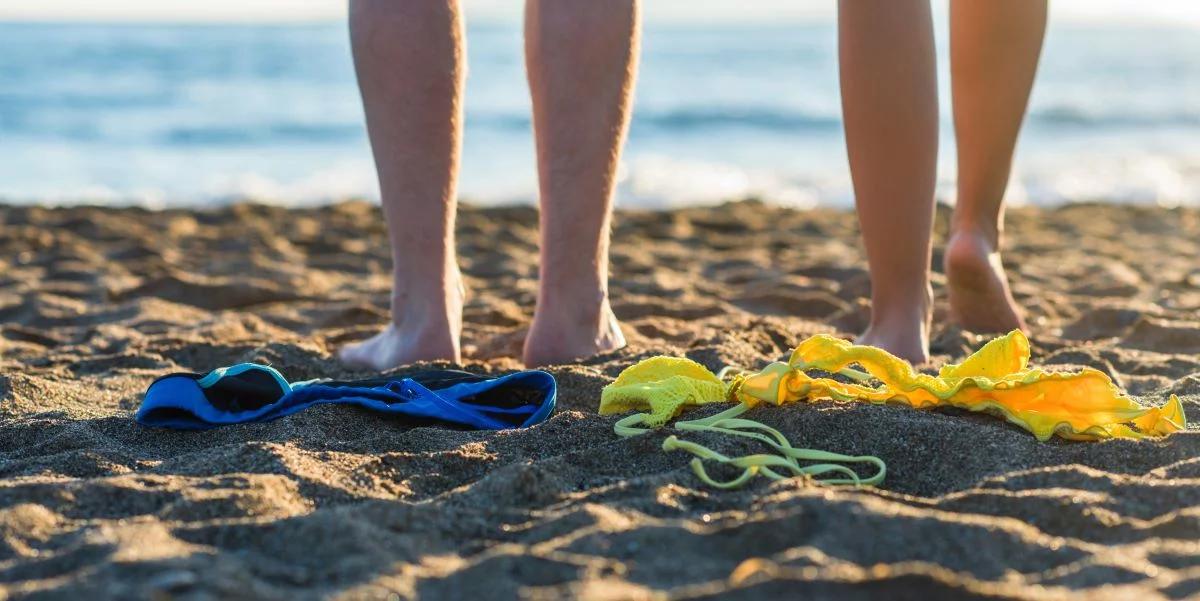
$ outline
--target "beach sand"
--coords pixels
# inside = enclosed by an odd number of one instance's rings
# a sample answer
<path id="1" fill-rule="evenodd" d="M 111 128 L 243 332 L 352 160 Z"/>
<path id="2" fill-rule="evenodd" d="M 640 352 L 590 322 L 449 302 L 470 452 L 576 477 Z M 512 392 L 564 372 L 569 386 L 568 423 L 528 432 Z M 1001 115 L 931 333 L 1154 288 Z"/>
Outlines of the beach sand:
<path id="1" fill-rule="evenodd" d="M 354 201 L 324 208 L 290 209 L 242 204 L 213 211 L 0 207 L 0 581 L 10 597 L 193 598 L 223 597 L 490 598 L 797 597 L 886 597 L 1173 598 L 1200 593 L 1200 435 L 1192 430 L 1153 442 L 1045 443 L 993 416 L 825 402 L 754 410 L 749 416 L 779 428 L 797 445 L 884 458 L 889 474 L 880 489 L 831 488 L 796 479 L 725 492 L 707 488 L 690 473 L 687 454 L 661 452 L 662 432 L 622 441 L 596 412 L 601 388 L 632 362 L 656 354 L 686 355 L 714 369 L 729 365 L 758 368 L 814 332 L 857 333 L 866 323 L 869 284 L 852 213 L 829 210 L 801 212 L 750 202 L 658 213 L 621 211 L 614 227 L 612 298 L 630 344 L 622 351 L 551 369 L 561 385 L 558 410 L 547 422 L 527 430 L 492 433 L 425 427 L 347 407 L 319 407 L 275 422 L 188 433 L 142 428 L 131 420 L 145 387 L 157 376 L 250 361 L 269 363 L 293 379 L 364 377 L 338 366 L 335 348 L 375 332 L 387 320 L 389 260 L 383 223 L 375 206 Z M 1178 393 L 1195 420 L 1200 408 L 1200 211 L 1085 205 L 1050 210 L 1017 209 L 1010 212 L 1007 256 L 1016 296 L 1028 310 L 1036 364 L 1060 368 L 1085 365 L 1105 371 L 1139 399 L 1157 405 Z M 469 370 L 514 370 L 536 295 L 536 214 L 533 208 L 465 208 L 459 218 L 459 245 L 469 293 L 464 340 Z M 935 365 L 963 356 L 985 340 L 945 324 L 944 277 L 936 273 Z M 697 434 L 694 438 L 729 453 L 751 452 L 753 446 Z M 938 232 L 944 236 L 947 211 L 940 208 Z"/>

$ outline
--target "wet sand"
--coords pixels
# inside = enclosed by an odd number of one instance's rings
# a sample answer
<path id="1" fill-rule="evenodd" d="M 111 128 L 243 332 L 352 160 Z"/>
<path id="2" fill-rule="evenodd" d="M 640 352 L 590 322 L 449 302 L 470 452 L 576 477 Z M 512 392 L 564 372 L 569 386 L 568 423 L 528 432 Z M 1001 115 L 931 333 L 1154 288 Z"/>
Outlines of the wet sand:
<path id="1" fill-rule="evenodd" d="M 157 376 L 254 360 L 274 365 L 293 379 L 362 377 L 331 357 L 338 346 L 374 333 L 387 320 L 389 262 L 382 220 L 372 205 L 354 202 L 303 211 L 241 204 L 215 211 L 0 207 L 0 596 L 48 598 L 280 598 L 509 598 L 788 597 L 999 598 L 1172 598 L 1200 594 L 1200 435 L 1194 430 L 1151 442 L 1044 443 L 996 418 L 959 412 L 827 403 L 755 410 L 750 416 L 781 429 L 800 445 L 884 458 L 890 471 L 881 489 L 834 489 L 799 480 L 757 483 L 734 493 L 709 489 L 692 477 L 687 456 L 659 450 L 665 432 L 621 441 L 596 411 L 600 389 L 628 364 L 656 353 L 685 355 L 709 366 L 760 367 L 812 332 L 855 333 L 865 325 L 869 287 L 853 214 L 829 210 L 798 212 L 749 202 L 663 213 L 622 212 L 615 222 L 612 297 L 631 344 L 618 352 L 551 369 L 560 382 L 559 408 L 549 421 L 528 430 L 491 433 L 422 426 L 345 407 L 319 407 L 275 422 L 188 433 L 141 428 L 131 420 L 145 387 Z M 1194 420 L 1200 410 L 1200 211 L 1083 205 L 1054 210 L 1020 209 L 1010 213 L 1007 257 L 1016 295 L 1028 310 L 1036 364 L 1101 368 L 1146 403 L 1179 394 Z M 536 213 L 530 208 L 462 209 L 459 244 L 468 287 L 465 341 L 468 369 L 493 372 L 515 369 L 536 293 Z M 944 279 L 939 272 L 934 365 L 961 358 L 983 340 L 945 323 Z M 728 453 L 747 453 L 754 445 L 697 435 L 696 439 Z"/>

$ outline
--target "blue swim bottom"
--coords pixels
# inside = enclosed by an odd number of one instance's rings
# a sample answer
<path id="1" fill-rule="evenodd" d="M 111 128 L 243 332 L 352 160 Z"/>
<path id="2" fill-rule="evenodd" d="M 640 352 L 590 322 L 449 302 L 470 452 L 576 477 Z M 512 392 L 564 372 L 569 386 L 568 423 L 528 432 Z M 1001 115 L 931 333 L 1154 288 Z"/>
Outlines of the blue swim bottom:
<path id="1" fill-rule="evenodd" d="M 317 404 L 349 404 L 376 411 L 478 429 L 496 430 L 527 427 L 544 421 L 555 407 L 557 383 L 549 373 L 537 370 L 523 371 L 497 377 L 485 376 L 457 370 L 430 370 L 398 376 L 352 381 L 319 380 L 290 383 L 277 370 L 263 365 L 245 363 L 215 370 L 207 374 L 179 373 L 162 377 L 150 384 L 135 420 L 146 426 L 193 430 L 206 429 L 232 424 L 268 421 L 300 411 Z"/>

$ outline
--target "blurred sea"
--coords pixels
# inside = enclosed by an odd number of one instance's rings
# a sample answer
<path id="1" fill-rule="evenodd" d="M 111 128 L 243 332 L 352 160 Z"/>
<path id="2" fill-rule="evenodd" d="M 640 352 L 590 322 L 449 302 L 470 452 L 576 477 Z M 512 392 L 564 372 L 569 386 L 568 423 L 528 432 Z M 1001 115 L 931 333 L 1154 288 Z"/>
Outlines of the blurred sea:
<path id="1" fill-rule="evenodd" d="M 0 23 L 0 198 L 16 202 L 145 204 L 151 206 L 201 205 L 251 197 L 290 205 L 377 194 L 344 23 L 288 25 L 153 25 Z M 712 202 L 752 195 L 795 206 L 848 205 L 851 200 L 840 121 L 834 25 L 710 26 L 647 24 L 634 121 L 622 171 L 619 204 L 652 208 Z M 1200 37 L 1194 29 L 1136 26 L 1052 26 L 1014 174 L 1013 201 L 1044 204 L 1091 200 L 1200 206 Z M 462 195 L 474 203 L 530 202 L 536 194 L 528 99 L 518 25 L 470 24 L 469 73 Z M 944 198 L 953 196 L 954 164 L 944 37 L 938 40 L 942 63 L 943 117 L 940 186 Z"/>

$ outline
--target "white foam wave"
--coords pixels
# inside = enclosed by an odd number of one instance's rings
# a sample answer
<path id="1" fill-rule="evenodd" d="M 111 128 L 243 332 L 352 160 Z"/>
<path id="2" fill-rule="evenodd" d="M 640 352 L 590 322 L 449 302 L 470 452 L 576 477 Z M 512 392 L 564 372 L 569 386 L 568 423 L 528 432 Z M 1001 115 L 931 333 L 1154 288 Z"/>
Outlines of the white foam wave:
<path id="1" fill-rule="evenodd" d="M 4 193 L 3 200 L 15 203 L 133 205 L 155 208 L 186 206 L 217 206 L 244 199 L 290 206 L 306 206 L 351 198 L 379 199 L 373 167 L 368 161 L 343 161 L 288 175 L 248 170 L 215 171 L 194 182 L 172 183 L 171 173 L 188 169 L 185 165 L 166 162 L 143 174 L 149 185 L 98 185 L 40 179 Z M 730 162 L 678 159 L 660 155 L 631 156 L 620 168 L 617 205 L 629 208 L 661 209 L 712 204 L 747 198 L 803 209 L 821 206 L 846 208 L 853 205 L 852 185 L 844 161 L 830 160 L 831 165 L 813 169 L 750 167 Z M 1200 154 L 1170 155 L 1143 153 L 1130 156 L 1102 155 L 1045 156 L 1019 162 L 1012 176 L 1008 192 L 1009 205 L 1050 206 L 1081 202 L 1106 202 L 1165 206 L 1200 206 Z M 465 186 L 464 196 L 471 203 L 485 205 L 534 202 L 537 196 L 531 160 L 527 172 L 492 185 L 491 174 Z M 938 198 L 955 203 L 955 176 L 952 163 L 943 162 L 938 184 Z"/>

